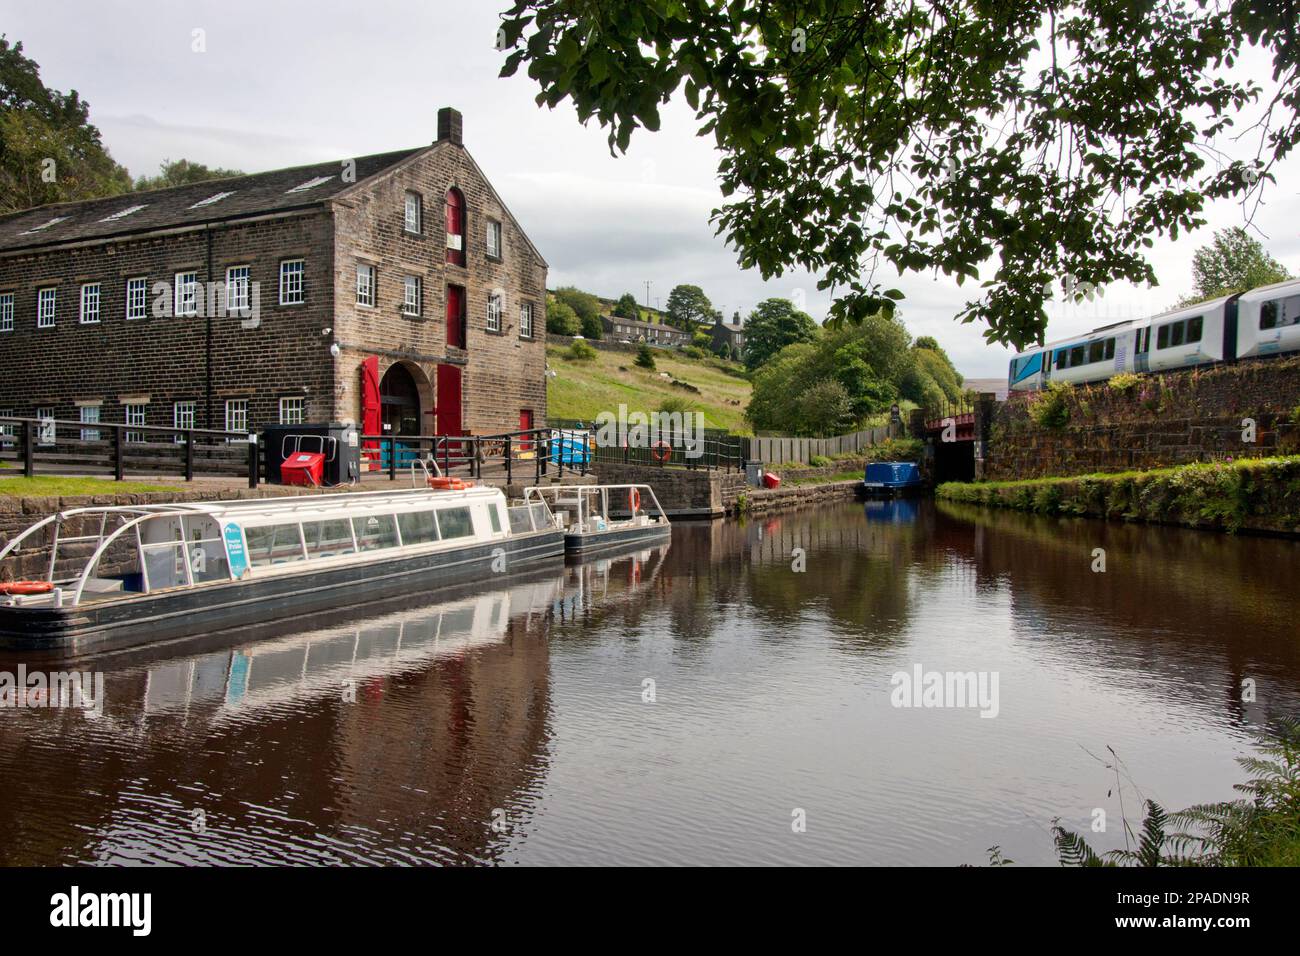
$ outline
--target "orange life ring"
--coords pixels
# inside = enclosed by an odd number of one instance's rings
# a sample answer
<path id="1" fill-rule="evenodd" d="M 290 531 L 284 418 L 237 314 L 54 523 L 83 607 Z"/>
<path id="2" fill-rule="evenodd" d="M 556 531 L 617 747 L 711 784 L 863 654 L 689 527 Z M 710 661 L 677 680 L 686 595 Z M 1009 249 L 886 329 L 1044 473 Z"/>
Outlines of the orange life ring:
<path id="1" fill-rule="evenodd" d="M 23 581 L 0 582 L 0 593 L 15 595 L 31 595 L 48 593 L 53 590 L 53 582 L 45 581 Z"/>
<path id="2" fill-rule="evenodd" d="M 471 483 L 464 481 L 463 479 L 451 477 L 435 477 L 431 476 L 428 480 L 429 488 L 437 490 L 464 490 L 472 486 Z"/>
<path id="3" fill-rule="evenodd" d="M 651 452 L 653 458 L 657 461 L 662 463 L 668 461 L 672 453 L 672 446 L 667 442 L 663 440 L 658 440 L 652 445 Z"/>
<path id="4" fill-rule="evenodd" d="M 640 490 L 634 487 L 629 490 L 628 497 L 628 502 L 634 517 L 640 510 L 641 502 Z"/>

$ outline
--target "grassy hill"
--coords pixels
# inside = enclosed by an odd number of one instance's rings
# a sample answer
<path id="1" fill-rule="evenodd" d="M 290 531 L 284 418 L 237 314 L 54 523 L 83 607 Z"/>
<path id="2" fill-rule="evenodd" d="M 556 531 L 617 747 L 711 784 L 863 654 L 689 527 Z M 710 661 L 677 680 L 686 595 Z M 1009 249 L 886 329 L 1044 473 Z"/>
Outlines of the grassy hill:
<path id="1" fill-rule="evenodd" d="M 595 360 L 581 362 L 568 359 L 566 347 L 547 345 L 547 362 L 557 375 L 548 379 L 548 414 L 553 418 L 593 420 L 602 410 L 617 414 L 619 403 L 627 404 L 629 411 L 654 412 L 668 399 L 686 400 L 704 414 L 706 427 L 726 429 L 740 433 L 750 432 L 742 414 L 750 398 L 751 384 L 743 376 L 743 365 L 715 359 L 695 360 L 676 352 L 654 349 L 657 368 L 651 371 L 635 367 L 635 353 L 598 349 Z M 674 385 L 659 376 L 663 371 L 698 388 L 699 394 Z"/>

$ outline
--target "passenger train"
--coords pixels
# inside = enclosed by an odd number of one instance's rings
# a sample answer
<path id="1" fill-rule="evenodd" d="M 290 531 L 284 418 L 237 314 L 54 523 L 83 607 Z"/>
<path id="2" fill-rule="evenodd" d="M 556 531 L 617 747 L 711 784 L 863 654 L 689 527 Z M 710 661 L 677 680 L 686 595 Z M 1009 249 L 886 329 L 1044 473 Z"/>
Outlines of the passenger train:
<path id="1" fill-rule="evenodd" d="M 1287 281 L 1169 311 L 1157 316 L 1116 323 L 1015 356 L 1010 363 L 1008 386 L 1011 391 L 1041 390 L 1050 380 L 1076 384 L 1104 381 L 1121 372 L 1163 371 L 1300 350 L 1300 279 Z"/>

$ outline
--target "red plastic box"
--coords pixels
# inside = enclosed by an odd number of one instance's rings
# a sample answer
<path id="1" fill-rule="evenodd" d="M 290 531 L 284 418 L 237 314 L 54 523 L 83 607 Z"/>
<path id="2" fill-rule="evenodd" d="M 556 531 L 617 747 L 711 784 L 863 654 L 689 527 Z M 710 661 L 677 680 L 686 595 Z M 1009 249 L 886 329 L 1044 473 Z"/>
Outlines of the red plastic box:
<path id="1" fill-rule="evenodd" d="M 324 459 L 324 454 L 299 452 L 292 454 L 281 463 L 281 483 L 287 485 L 314 486 L 319 487 L 322 483 Z"/>
<path id="2" fill-rule="evenodd" d="M 769 472 L 763 474 L 763 483 L 766 488 L 773 489 L 778 487 L 782 480 L 776 475 Z"/>

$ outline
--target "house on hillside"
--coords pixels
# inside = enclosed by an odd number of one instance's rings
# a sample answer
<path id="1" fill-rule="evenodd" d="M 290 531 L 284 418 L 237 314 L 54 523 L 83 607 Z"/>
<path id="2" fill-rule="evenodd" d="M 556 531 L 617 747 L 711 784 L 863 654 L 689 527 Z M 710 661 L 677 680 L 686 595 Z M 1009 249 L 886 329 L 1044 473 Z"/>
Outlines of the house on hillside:
<path id="1" fill-rule="evenodd" d="M 743 325 L 739 323 L 731 324 L 725 323 L 720 312 L 710 328 L 710 333 L 712 341 L 711 346 L 715 352 L 721 352 L 725 347 L 726 355 L 739 359 L 743 355 L 745 336 Z"/>
<path id="2" fill-rule="evenodd" d="M 428 434 L 494 433 L 542 425 L 546 420 L 545 303 L 547 264 L 463 144 L 461 114 L 444 107 L 432 145 L 110 198 L 38 207 L 0 218 L 0 415 L 248 431 L 270 423 L 357 421 L 367 433 Z"/>
<path id="3" fill-rule="evenodd" d="M 653 346 L 666 347 L 681 347 L 690 344 L 690 336 L 680 329 L 663 323 L 655 323 L 609 315 L 601 315 L 605 338 L 610 341 L 633 343 L 645 342 Z"/>

